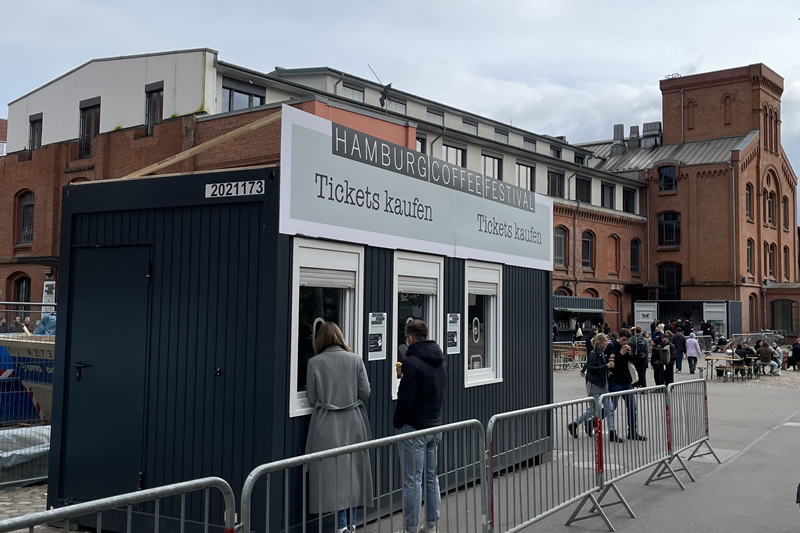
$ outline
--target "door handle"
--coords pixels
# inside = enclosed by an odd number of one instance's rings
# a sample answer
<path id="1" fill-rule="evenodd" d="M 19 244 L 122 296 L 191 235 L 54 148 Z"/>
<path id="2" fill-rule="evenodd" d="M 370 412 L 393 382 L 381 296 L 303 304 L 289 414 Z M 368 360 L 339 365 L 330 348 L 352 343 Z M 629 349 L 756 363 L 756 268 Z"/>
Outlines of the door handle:
<path id="1" fill-rule="evenodd" d="M 93 366 L 89 364 L 84 364 L 79 361 L 72 365 L 75 367 L 76 371 L 76 381 L 80 381 L 81 379 L 82 369 L 87 368 Z"/>

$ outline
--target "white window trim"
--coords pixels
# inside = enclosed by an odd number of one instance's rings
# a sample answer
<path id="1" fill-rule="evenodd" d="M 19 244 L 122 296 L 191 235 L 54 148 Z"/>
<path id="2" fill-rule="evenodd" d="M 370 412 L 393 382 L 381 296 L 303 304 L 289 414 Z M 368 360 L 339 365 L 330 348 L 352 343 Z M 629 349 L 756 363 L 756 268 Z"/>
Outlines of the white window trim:
<path id="1" fill-rule="evenodd" d="M 502 382 L 503 378 L 502 370 L 503 324 L 503 267 L 499 264 L 488 263 L 473 261 L 465 261 L 464 307 L 463 318 L 464 372 L 464 384 L 466 388 Z M 468 318 L 469 296 L 469 281 L 497 283 L 497 326 L 495 334 L 495 348 L 494 367 L 488 369 L 484 368 L 479 370 L 469 370 L 469 359 L 468 341 L 470 333 L 470 326 Z"/>
<path id="2" fill-rule="evenodd" d="M 350 345 L 354 353 L 360 354 L 363 332 L 363 298 L 364 276 L 364 248 L 360 246 L 324 241 L 306 239 L 295 237 L 293 244 L 291 314 L 291 323 L 289 363 L 289 417 L 296 417 L 311 414 L 313 409 L 307 399 L 305 391 L 297 391 L 298 357 L 298 343 L 297 332 L 299 327 L 297 310 L 299 305 L 299 283 L 301 267 L 336 269 L 355 262 L 357 270 L 354 303 L 355 309 L 354 318 L 355 322 L 354 329 L 355 333 Z M 299 256 L 301 249 L 316 250 L 323 252 L 332 252 L 322 261 L 312 260 L 300 261 Z M 337 254 L 356 254 L 354 258 Z M 352 268 L 340 268 L 345 271 Z"/>
<path id="3" fill-rule="evenodd" d="M 437 276 L 437 283 L 436 306 L 437 320 L 429 325 L 429 338 L 438 342 L 441 347 L 444 333 L 444 257 L 400 251 L 395 251 L 393 263 L 393 286 L 392 323 L 394 343 L 391 347 L 391 368 L 394 369 L 397 362 L 397 347 L 400 339 L 399 335 L 405 333 L 398 331 L 397 319 L 399 302 L 398 297 L 398 280 L 400 275 L 427 277 Z M 396 372 L 390 372 L 392 399 L 396 400 L 400 380 L 396 378 Z"/>

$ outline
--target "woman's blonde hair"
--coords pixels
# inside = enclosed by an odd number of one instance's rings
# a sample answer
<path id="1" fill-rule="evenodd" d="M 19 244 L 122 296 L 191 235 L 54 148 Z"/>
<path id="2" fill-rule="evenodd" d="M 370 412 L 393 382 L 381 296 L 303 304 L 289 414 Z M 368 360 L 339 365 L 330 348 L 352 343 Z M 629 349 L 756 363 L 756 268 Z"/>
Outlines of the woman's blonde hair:
<path id="1" fill-rule="evenodd" d="M 593 348 L 597 348 L 600 344 L 609 340 L 608 336 L 602 333 L 598 333 L 591 339 L 591 343 L 593 347 Z"/>
<path id="2" fill-rule="evenodd" d="M 349 352 L 351 350 L 347 344 L 339 327 L 333 322 L 325 322 L 320 327 L 316 335 L 315 346 L 315 354 L 319 354 L 331 346 L 338 346 Z"/>

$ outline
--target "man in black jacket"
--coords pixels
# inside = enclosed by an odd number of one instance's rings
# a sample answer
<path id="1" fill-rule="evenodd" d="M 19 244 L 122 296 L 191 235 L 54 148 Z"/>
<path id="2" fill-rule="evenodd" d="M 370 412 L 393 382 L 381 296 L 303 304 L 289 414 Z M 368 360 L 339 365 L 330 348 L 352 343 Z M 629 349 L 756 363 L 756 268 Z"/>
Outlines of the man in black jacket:
<path id="1" fill-rule="evenodd" d="M 442 425 L 441 416 L 443 397 L 447 380 L 447 365 L 440 347 L 432 340 L 428 340 L 428 327 L 423 320 L 413 320 L 406 325 L 405 332 L 408 350 L 401 368 L 401 378 L 393 424 L 404 433 L 436 427 Z M 440 505 L 440 493 L 436 469 L 436 448 L 442 437 L 442 433 L 438 433 L 402 442 L 402 461 L 404 496 L 404 528 L 409 533 L 417 533 L 422 497 L 422 479 L 424 470 L 426 491 L 426 532 L 436 532 Z"/>
<path id="2" fill-rule="evenodd" d="M 606 355 L 615 355 L 615 366 L 610 371 L 608 380 L 609 392 L 633 390 L 631 376 L 628 366 L 629 362 L 636 365 L 629 342 L 632 333 L 627 329 L 621 329 L 617 339 L 609 343 L 606 349 Z M 638 433 L 637 428 L 638 408 L 635 394 L 624 395 L 626 406 L 628 429 L 627 435 L 629 439 L 644 441 L 646 438 Z M 609 439 L 613 442 L 623 442 L 615 429 L 615 418 L 614 413 L 620 396 L 614 396 L 612 400 L 611 410 L 607 409 L 606 417 L 609 421 Z"/>

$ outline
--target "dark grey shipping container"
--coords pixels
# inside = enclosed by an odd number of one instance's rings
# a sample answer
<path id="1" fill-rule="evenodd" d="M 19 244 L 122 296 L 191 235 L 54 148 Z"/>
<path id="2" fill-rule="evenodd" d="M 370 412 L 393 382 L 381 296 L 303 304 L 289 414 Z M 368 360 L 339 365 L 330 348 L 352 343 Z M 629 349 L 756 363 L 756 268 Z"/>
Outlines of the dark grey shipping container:
<path id="1" fill-rule="evenodd" d="M 279 168 L 252 169 L 78 184 L 64 187 L 62 201 L 60 309 L 55 367 L 53 417 L 48 506 L 57 506 L 212 475 L 227 479 L 238 496 L 248 472 L 260 464 L 304 453 L 309 416 L 289 417 L 289 356 L 291 337 L 292 236 L 278 233 Z M 505 265 L 503 269 L 503 383 L 465 388 L 465 354 L 447 355 L 449 378 L 443 414 L 444 423 L 477 417 L 484 425 L 494 413 L 550 403 L 553 397 L 550 348 L 552 316 L 552 272 Z M 364 246 L 363 346 L 367 346 L 367 313 L 385 311 L 393 324 L 393 250 Z M 391 389 L 394 372 L 391 360 L 366 361 L 372 392 L 367 405 L 374 437 L 393 435 Z M 444 313 L 465 312 L 465 261 L 449 257 L 445 259 Z M 204 198 L 204 184 L 265 179 L 264 195 Z M 162 507 L 162 529 L 176 529 L 180 508 L 167 501 Z M 124 531 L 124 514 L 105 513 L 103 528 Z M 196 521 L 203 515 L 201 498 L 189 498 L 186 513 Z M 142 524 L 152 523 L 153 508 L 146 505 L 136 508 L 135 520 Z M 211 508 L 212 521 L 222 521 L 222 508 L 217 501 Z M 276 503 L 281 496 L 282 481 L 275 479 L 271 494 Z M 265 516 L 255 508 L 256 526 L 263 530 Z M 254 501 L 264 502 L 264 482 Z M 389 329 L 388 346 L 396 346 Z M 293 504 L 291 514 L 302 512 Z"/>

